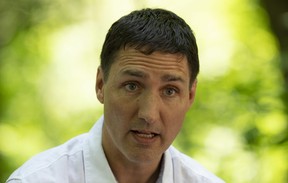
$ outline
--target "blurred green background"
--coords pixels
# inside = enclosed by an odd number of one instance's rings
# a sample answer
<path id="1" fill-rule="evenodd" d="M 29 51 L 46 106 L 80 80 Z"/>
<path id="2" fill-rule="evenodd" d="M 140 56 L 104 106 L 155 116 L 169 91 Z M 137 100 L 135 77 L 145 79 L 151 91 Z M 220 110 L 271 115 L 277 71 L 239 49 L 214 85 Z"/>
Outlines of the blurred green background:
<path id="1" fill-rule="evenodd" d="M 229 183 L 287 183 L 288 159 L 287 129 L 288 99 L 287 88 L 288 76 L 288 0 L 282 0 L 166 0 L 78 0 L 0 0 L 0 182 L 4 182 L 13 171 L 32 156 L 42 151 L 60 144 L 81 133 L 87 132 L 102 113 L 102 107 L 97 100 L 94 93 L 94 83 L 102 45 L 106 32 L 114 21 L 133 10 L 146 7 L 159 7 L 172 10 L 186 20 L 195 33 L 199 45 L 201 66 L 196 101 L 187 115 L 185 124 L 174 145 L 200 162 Z"/>

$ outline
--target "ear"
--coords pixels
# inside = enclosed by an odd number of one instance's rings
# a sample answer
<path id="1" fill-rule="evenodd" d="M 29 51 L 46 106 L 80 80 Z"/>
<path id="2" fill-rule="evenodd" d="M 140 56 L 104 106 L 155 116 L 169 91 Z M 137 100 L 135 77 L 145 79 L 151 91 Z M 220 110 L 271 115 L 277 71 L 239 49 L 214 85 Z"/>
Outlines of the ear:
<path id="1" fill-rule="evenodd" d="M 198 82 L 196 78 L 192 85 L 189 92 L 189 105 L 191 106 L 193 104 L 195 97 L 196 93 L 197 83 Z"/>
<path id="2" fill-rule="evenodd" d="M 99 102 L 103 104 L 104 102 L 104 74 L 102 68 L 99 66 L 97 70 L 96 82 L 95 89 L 97 97 L 99 101 Z"/>

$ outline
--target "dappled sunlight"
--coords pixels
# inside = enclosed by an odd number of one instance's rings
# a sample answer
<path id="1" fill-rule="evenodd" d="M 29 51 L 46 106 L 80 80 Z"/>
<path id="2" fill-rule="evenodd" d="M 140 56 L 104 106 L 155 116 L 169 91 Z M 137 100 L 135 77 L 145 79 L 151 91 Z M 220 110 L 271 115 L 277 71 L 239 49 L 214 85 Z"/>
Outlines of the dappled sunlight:
<path id="1" fill-rule="evenodd" d="M 256 121 L 256 125 L 260 132 L 268 136 L 272 136 L 284 133 L 287 128 L 287 124 L 286 117 L 283 113 L 275 112 L 274 113 L 270 113 L 264 116 Z"/>
<path id="2" fill-rule="evenodd" d="M 236 133 L 229 128 L 217 127 L 213 127 L 208 133 L 208 134 L 204 140 L 205 151 L 213 156 L 219 156 L 219 158 L 229 155 L 238 151 L 243 148 L 241 139 L 238 133 L 238 137 Z M 215 143 L 215 141 L 217 142 L 219 143 Z"/>
<path id="3" fill-rule="evenodd" d="M 99 64 L 99 55 L 100 51 L 98 51 L 95 43 L 96 37 L 94 30 L 95 29 L 91 23 L 87 23 L 85 24 L 78 24 L 71 26 L 69 26 L 51 35 L 50 38 L 51 62 L 48 64 L 43 76 L 42 91 L 43 98 L 48 106 L 48 108 L 52 109 L 54 114 L 59 116 L 68 115 L 71 113 L 79 112 L 84 106 L 87 108 L 101 107 L 100 103 L 97 101 L 94 89 L 97 68 Z"/>
<path id="4" fill-rule="evenodd" d="M 0 124 L 0 141 L 1 153 L 5 154 L 6 157 L 14 161 L 10 161 L 10 162 L 14 167 L 18 167 L 20 163 L 24 163 L 27 159 L 27 157 L 31 157 L 31 155 L 34 155 L 40 151 L 42 151 L 48 147 L 46 146 L 52 146 L 52 144 L 48 138 L 42 134 L 39 130 L 39 126 L 26 125 L 20 126 L 12 126 L 5 124 Z"/>
<path id="5" fill-rule="evenodd" d="M 153 0 L 93 1 L 87 0 L 79 2 L 51 1 L 47 4 L 39 1 L 36 7 L 34 0 L 29 0 L 18 5 L 22 12 L 27 11 L 24 16 L 16 9 L 10 12 L 14 16 L 2 15 L 6 19 L 1 22 L 9 28 L 3 37 L 0 52 L 0 98 L 1 102 L 0 125 L 0 157 L 2 169 L 0 167 L 0 182 L 4 181 L 11 172 L 32 156 L 46 149 L 60 144 L 78 134 L 87 132 L 102 113 L 102 106 L 97 100 L 94 89 L 97 68 L 100 62 L 100 54 L 105 36 L 111 24 L 123 15 L 135 9 L 150 7 L 166 8 L 181 16 L 191 27 L 195 34 L 199 46 L 200 72 L 195 103 L 188 113 L 182 130 L 174 143 L 179 149 L 194 158 L 227 182 L 240 183 L 260 182 L 265 183 L 284 183 L 287 178 L 287 143 L 284 142 L 287 131 L 287 116 L 282 98 L 283 88 L 283 80 L 280 69 L 278 44 L 270 30 L 267 15 L 257 1 L 241 0 L 202 1 L 186 0 L 176 3 L 172 0 Z"/>

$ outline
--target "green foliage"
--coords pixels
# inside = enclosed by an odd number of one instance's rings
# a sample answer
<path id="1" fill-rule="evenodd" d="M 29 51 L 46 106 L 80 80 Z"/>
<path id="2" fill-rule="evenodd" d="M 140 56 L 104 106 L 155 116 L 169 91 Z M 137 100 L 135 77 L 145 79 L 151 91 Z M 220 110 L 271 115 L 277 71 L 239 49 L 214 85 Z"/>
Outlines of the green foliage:
<path id="1" fill-rule="evenodd" d="M 13 171 L 34 154 L 62 143 L 75 135 L 86 132 L 100 115 L 102 110 L 96 102 L 93 90 L 95 74 L 102 41 L 110 24 L 122 15 L 133 9 L 136 4 L 140 9 L 143 5 L 165 7 L 181 15 L 192 27 L 196 33 L 200 50 L 201 70 L 195 103 L 187 115 L 183 128 L 174 144 L 184 152 L 192 156 L 228 182 L 239 183 L 257 182 L 266 183 L 287 183 L 287 116 L 281 96 L 284 92 L 278 53 L 277 43 L 269 29 L 264 10 L 260 8 L 256 1 L 222 0 L 221 3 L 184 1 L 176 5 L 172 0 L 161 4 L 144 1 L 132 4 L 126 1 L 120 2 L 128 6 L 127 11 L 122 9 L 115 13 L 110 1 L 99 1 L 92 3 L 88 1 L 45 1 L 25 0 L 16 2 L 5 0 L 0 3 L 0 152 L 0 182 L 4 182 Z"/>
<path id="2" fill-rule="evenodd" d="M 183 130 L 175 144 L 185 152 L 189 152 L 197 159 L 201 161 L 216 172 L 228 182 L 238 183 L 259 182 L 287 182 L 287 143 L 285 139 L 287 132 L 287 116 L 281 97 L 283 90 L 283 80 L 279 68 L 278 54 L 275 40 L 268 30 L 264 12 L 256 5 L 242 4 L 238 4 L 227 6 L 230 12 L 230 7 L 234 10 L 230 17 L 225 21 L 234 26 L 229 29 L 233 42 L 233 54 L 231 54 L 231 63 L 228 70 L 223 74 L 213 79 L 200 77 L 198 84 L 198 94 L 195 105 L 188 114 Z"/>

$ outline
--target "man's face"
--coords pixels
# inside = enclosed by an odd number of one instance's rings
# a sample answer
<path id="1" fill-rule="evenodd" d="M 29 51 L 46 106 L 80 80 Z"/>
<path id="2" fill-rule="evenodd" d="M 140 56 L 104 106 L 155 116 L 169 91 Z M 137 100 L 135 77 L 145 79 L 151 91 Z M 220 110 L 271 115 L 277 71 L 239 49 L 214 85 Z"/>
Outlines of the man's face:
<path id="1" fill-rule="evenodd" d="M 119 159 L 126 160 L 137 163 L 146 163 L 159 161 L 162 155 L 171 144 L 180 130 L 186 113 L 193 101 L 196 88 L 196 82 L 189 88 L 190 75 L 189 73 L 187 59 L 179 54 L 171 54 L 156 52 L 150 55 L 146 55 L 132 48 L 129 48 L 120 50 L 111 67 L 109 76 L 104 83 L 104 74 L 100 67 L 97 76 L 96 91 L 99 101 L 104 104 L 104 125 L 103 127 L 102 144 L 107 157 L 112 156 Z"/>

